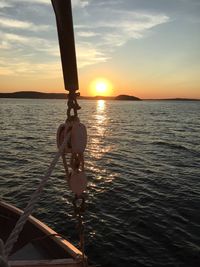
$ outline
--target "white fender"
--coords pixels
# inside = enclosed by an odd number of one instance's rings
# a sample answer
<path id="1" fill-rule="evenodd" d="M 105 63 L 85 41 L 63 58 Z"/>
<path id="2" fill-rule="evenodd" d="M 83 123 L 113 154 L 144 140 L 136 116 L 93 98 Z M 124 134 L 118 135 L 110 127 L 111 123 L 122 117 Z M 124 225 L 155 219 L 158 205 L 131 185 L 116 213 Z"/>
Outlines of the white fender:
<path id="1" fill-rule="evenodd" d="M 69 182 L 69 186 L 73 193 L 74 193 L 78 196 L 79 196 L 86 190 L 87 184 L 87 179 L 85 174 L 86 173 L 82 171 L 80 172 L 73 172 L 70 177 Z"/>
<path id="2" fill-rule="evenodd" d="M 71 139 L 72 153 L 79 153 L 79 154 L 83 153 L 86 147 L 87 141 L 87 133 L 85 125 L 79 122 L 75 122 L 77 123 L 74 123 L 72 128 L 71 135 Z"/>

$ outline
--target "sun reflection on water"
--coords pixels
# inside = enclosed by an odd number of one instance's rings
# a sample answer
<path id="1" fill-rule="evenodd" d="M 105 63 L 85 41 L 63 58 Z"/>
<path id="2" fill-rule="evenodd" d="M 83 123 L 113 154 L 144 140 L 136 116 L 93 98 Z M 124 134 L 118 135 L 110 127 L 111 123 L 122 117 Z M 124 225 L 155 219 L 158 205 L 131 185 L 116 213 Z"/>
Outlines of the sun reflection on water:
<path id="1" fill-rule="evenodd" d="M 108 125 L 108 119 L 107 115 L 106 104 L 104 100 L 98 100 L 96 106 L 96 111 L 94 115 L 93 116 L 93 127 L 94 133 L 92 137 L 92 143 L 94 146 L 93 148 L 97 158 L 101 158 L 102 154 L 104 151 L 104 146 L 105 148 L 104 141 L 105 141 L 104 137 L 105 137 Z"/>
<path id="2" fill-rule="evenodd" d="M 91 117 L 91 126 L 89 135 L 90 139 L 88 145 L 89 159 L 87 163 L 87 168 L 91 174 L 91 178 L 88 185 L 91 195 L 105 192 L 109 186 L 110 183 L 115 179 L 115 175 L 109 170 L 107 165 L 102 165 L 102 161 L 105 161 L 105 158 L 107 158 L 107 162 L 109 162 L 111 157 L 109 153 L 113 150 L 114 144 L 109 141 L 109 137 L 111 133 L 111 125 L 109 125 L 110 120 L 109 109 L 109 103 L 104 100 L 98 100 L 96 103 L 96 109 L 93 113 Z"/>
<path id="3" fill-rule="evenodd" d="M 105 109 L 105 100 L 98 100 L 97 103 L 97 112 L 99 113 L 104 111 Z"/>
<path id="4" fill-rule="evenodd" d="M 108 108 L 109 108 L 107 101 L 103 100 L 98 100 L 96 103 L 96 111 L 92 115 L 92 124 L 90 136 L 90 140 L 88 149 L 90 153 L 90 159 L 88 163 L 88 168 L 91 172 L 93 177 L 89 184 L 90 190 L 95 194 L 104 192 L 106 189 L 109 183 L 111 183 L 115 176 L 107 170 L 106 167 L 101 165 L 101 159 L 108 158 L 108 162 L 110 159 L 109 153 L 113 148 L 113 144 L 107 141 L 110 133 L 109 119 L 110 121 Z"/>

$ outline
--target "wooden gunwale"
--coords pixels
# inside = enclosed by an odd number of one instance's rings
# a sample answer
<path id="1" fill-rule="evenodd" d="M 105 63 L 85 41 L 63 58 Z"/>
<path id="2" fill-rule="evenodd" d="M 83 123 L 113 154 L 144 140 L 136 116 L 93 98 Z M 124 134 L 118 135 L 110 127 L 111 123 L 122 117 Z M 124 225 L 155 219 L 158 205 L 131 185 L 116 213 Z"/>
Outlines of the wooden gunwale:
<path id="1" fill-rule="evenodd" d="M 49 236 L 55 243 L 63 249 L 63 250 L 67 252 L 65 253 L 71 256 L 71 258 L 62 259 L 40 260 L 10 260 L 8 264 L 12 267 L 48 267 L 46 266 L 53 267 L 77 267 L 82 266 L 82 260 L 81 262 L 82 254 L 80 250 L 79 250 L 68 241 L 61 237 L 53 230 L 49 227 L 34 217 L 33 216 L 29 216 L 28 218 L 28 222 L 32 224 L 38 229 L 45 235 Z M 23 211 L 10 204 L 0 201 L 0 208 L 2 207 L 10 212 L 19 216 L 23 213 Z"/>

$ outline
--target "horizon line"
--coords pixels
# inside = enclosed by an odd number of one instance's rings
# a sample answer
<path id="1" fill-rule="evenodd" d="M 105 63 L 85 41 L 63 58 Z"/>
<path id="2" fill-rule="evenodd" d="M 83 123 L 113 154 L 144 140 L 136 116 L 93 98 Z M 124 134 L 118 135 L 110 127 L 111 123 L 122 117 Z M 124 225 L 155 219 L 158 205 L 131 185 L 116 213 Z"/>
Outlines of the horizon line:
<path id="1" fill-rule="evenodd" d="M 135 97 L 141 100 L 192 100 L 200 100 L 200 98 L 196 98 L 180 97 L 176 97 L 158 98 L 141 98 L 133 95 L 123 94 L 118 94 L 120 95 L 112 96 L 105 96 L 101 95 L 91 96 L 81 96 L 77 98 L 110 98 L 110 101 L 113 97 L 113 99 L 119 96 Z M 66 95 L 68 94 L 68 90 L 66 93 L 64 91 L 63 93 L 59 92 L 60 93 L 53 92 L 49 92 L 31 91 L 14 91 L 12 92 L 0 92 L 0 95 L 4 94 L 12 95 L 10 94 L 24 93 L 29 94 L 34 93 L 50 95 Z"/>

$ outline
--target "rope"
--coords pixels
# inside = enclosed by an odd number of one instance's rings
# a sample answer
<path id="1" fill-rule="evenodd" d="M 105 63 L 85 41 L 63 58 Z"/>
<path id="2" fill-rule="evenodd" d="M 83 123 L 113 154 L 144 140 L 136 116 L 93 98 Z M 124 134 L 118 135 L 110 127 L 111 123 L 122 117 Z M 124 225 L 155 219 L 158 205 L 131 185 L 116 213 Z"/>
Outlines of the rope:
<path id="1" fill-rule="evenodd" d="M 62 158 L 63 164 L 65 171 L 67 180 L 69 180 L 70 173 L 69 172 L 67 162 L 65 156 L 65 155 L 66 154 L 62 153 Z"/>
<path id="2" fill-rule="evenodd" d="M 9 267 L 6 259 L 5 254 L 4 244 L 2 239 L 0 239 L 0 267 Z"/>
<path id="3" fill-rule="evenodd" d="M 14 228 L 7 240 L 4 248 L 5 252 L 5 258 L 7 259 L 11 252 L 16 241 L 17 241 L 20 234 L 29 216 L 33 211 L 36 203 L 45 185 L 52 173 L 60 157 L 63 153 L 66 145 L 69 140 L 70 136 L 70 134 L 68 134 L 65 138 L 57 153 L 56 154 L 49 167 L 37 188 L 33 194 L 22 215 L 21 215 Z"/>

